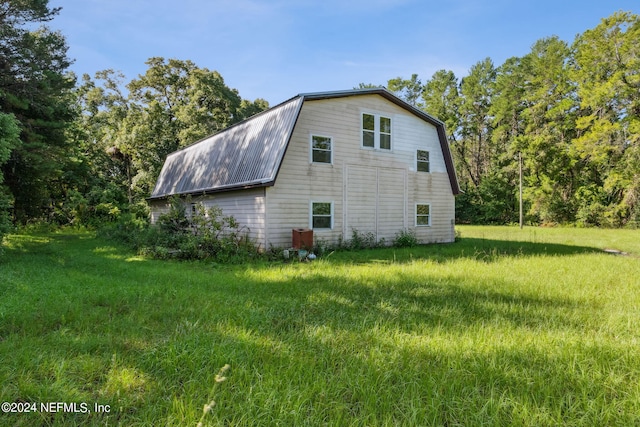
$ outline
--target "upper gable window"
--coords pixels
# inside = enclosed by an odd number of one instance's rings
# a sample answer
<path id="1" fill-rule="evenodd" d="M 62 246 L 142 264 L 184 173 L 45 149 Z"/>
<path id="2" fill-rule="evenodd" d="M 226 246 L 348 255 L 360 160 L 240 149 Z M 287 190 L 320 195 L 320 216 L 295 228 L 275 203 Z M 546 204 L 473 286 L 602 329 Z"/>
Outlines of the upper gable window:
<path id="1" fill-rule="evenodd" d="M 380 149 L 384 149 L 391 150 L 391 120 L 390 118 L 379 116 L 380 132 Z"/>
<path id="2" fill-rule="evenodd" d="M 417 150 L 417 171 L 422 172 L 430 172 L 430 168 L 429 151 L 421 150 Z"/>
<path id="3" fill-rule="evenodd" d="M 332 163 L 332 138 L 330 137 L 315 135 L 311 135 L 311 159 L 313 163 Z"/>
<path id="4" fill-rule="evenodd" d="M 368 148 L 391 150 L 391 137 L 392 133 L 391 118 L 377 114 L 366 113 L 362 113 L 362 146 Z"/>

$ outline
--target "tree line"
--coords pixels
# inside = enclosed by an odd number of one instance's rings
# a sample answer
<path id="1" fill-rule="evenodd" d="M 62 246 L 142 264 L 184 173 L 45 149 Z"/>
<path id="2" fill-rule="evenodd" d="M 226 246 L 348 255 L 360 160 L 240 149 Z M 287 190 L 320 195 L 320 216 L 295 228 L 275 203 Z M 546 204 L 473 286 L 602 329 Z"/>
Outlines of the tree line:
<path id="1" fill-rule="evenodd" d="M 569 224 L 615 227 L 640 226 L 640 18 L 629 12 L 617 12 L 601 21 L 600 25 L 577 36 L 571 45 L 555 37 L 541 38 L 524 57 L 511 57 L 497 67 L 489 57 L 472 66 L 467 76 L 459 78 L 450 70 L 439 70 L 424 85 L 415 73 L 408 80 L 400 77 L 388 81 L 388 87 L 408 102 L 430 113 L 445 122 L 459 180 L 464 193 L 456 198 L 458 221 L 499 224 L 518 222 L 519 158 L 522 158 L 524 220 L 534 224 Z"/>
<path id="2" fill-rule="evenodd" d="M 570 45 L 555 37 L 540 39 L 526 56 L 511 58 L 497 68 L 489 58 L 475 64 L 463 79 L 446 70 L 437 71 L 424 85 L 416 75 L 388 80 L 387 87 L 411 104 L 445 121 L 463 194 L 457 197 L 457 214 L 460 222 L 505 223 L 517 221 L 517 157 L 523 157 L 526 216 L 530 223 L 574 223 L 598 226 L 631 226 L 640 221 L 640 90 L 640 20 L 635 14 L 619 12 L 582 34 Z M 48 0 L 0 0 L 0 237 L 14 224 L 42 221 L 60 224 L 97 224 L 129 216 L 147 218 L 146 202 L 167 154 L 270 107 L 264 99 L 242 100 L 237 90 L 228 87 L 220 74 L 185 60 L 150 57 L 145 73 L 129 81 L 118 71 L 104 70 L 78 78 L 68 70 L 72 62 L 64 36 L 47 25 L 61 10 L 49 7 Z"/>

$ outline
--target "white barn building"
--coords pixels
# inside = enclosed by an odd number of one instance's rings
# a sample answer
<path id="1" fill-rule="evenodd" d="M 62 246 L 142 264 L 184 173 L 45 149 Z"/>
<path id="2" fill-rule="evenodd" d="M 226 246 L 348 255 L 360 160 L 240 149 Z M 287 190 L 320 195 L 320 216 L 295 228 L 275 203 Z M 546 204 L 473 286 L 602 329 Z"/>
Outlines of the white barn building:
<path id="1" fill-rule="evenodd" d="M 150 198 L 152 223 L 169 208 L 167 198 L 173 195 L 190 196 L 191 202 L 220 206 L 225 215 L 231 215 L 248 230 L 251 238 L 262 248 L 291 246 L 292 229 L 311 228 L 316 238 L 335 243 L 341 237 L 349 239 L 354 229 L 361 233 L 372 233 L 376 239 L 391 242 L 400 230 L 412 230 L 421 243 L 450 242 L 454 240 L 455 195 L 460 193 L 443 122 L 413 107 L 383 88 L 367 89 L 301 94 L 272 108 L 169 155 Z"/>

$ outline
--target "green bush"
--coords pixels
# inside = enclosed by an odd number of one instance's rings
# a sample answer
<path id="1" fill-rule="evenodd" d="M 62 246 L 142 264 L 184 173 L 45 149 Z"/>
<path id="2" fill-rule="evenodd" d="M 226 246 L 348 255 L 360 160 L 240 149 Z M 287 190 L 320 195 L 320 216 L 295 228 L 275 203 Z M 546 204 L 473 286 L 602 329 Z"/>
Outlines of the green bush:
<path id="1" fill-rule="evenodd" d="M 156 225 L 150 225 L 133 214 L 123 215 L 120 221 L 103 229 L 102 234 L 122 242 L 136 250 L 143 255 L 161 259 L 173 258 L 186 260 L 201 259 L 211 259 L 217 262 L 230 263 L 242 262 L 257 256 L 258 252 L 255 246 L 248 236 L 248 230 L 242 226 L 231 216 L 225 216 L 218 206 L 207 209 L 201 204 L 195 204 L 195 211 L 188 216 L 185 207 L 191 203 L 188 199 L 186 202 L 179 198 L 169 199 L 170 208 L 167 213 L 160 215 Z"/>
<path id="2" fill-rule="evenodd" d="M 122 243 L 129 247 L 138 250 L 141 246 L 141 242 L 146 239 L 150 232 L 148 220 L 145 218 L 140 218 L 133 214 L 129 213 L 121 215 L 118 221 L 111 223 L 103 223 L 98 230 L 98 234 L 102 236 Z"/>
<path id="3" fill-rule="evenodd" d="M 397 233 L 395 237 L 393 242 L 393 246 L 398 247 L 413 247 L 418 245 L 419 243 L 417 238 L 415 232 L 411 230 L 405 229 Z"/>

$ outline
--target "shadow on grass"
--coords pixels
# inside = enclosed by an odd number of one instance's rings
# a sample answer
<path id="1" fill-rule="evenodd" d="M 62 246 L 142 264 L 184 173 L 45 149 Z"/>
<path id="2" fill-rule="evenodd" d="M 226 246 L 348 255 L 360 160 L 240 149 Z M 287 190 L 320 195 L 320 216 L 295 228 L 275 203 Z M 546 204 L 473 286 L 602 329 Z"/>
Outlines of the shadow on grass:
<path id="1" fill-rule="evenodd" d="M 146 260 L 134 263 L 127 262 L 131 255 L 98 239 L 87 239 L 82 235 L 48 235 L 44 237 L 29 239 L 14 239 L 7 252 L 13 258 L 31 259 L 31 266 L 42 268 L 27 277 L 10 276 L 0 293 L 15 289 L 20 282 L 33 288 L 41 280 L 45 283 L 57 283 L 56 288 L 39 291 L 41 310 L 35 310 L 35 317 L 52 318 L 50 327 L 57 328 L 60 323 L 46 306 L 49 302 L 59 300 L 60 307 L 67 306 L 66 296 L 82 293 L 84 298 L 80 306 L 108 316 L 109 320 L 139 312 L 138 306 L 148 306 L 149 312 L 141 317 L 153 321 L 153 305 L 184 304 L 183 310 L 175 308 L 164 314 L 168 321 L 180 319 L 184 314 L 198 312 L 198 304 L 191 301 L 206 291 L 207 297 L 203 310 L 213 305 L 215 298 L 228 299 L 232 292 L 233 307 L 251 305 L 253 312 L 249 319 L 261 312 L 260 327 L 277 327 L 285 330 L 299 327 L 302 321 L 347 328 L 356 325 L 370 326 L 381 320 L 392 326 L 407 331 L 414 326 L 424 327 L 431 326 L 463 327 L 499 320 L 517 327 L 536 328 L 578 328 L 576 312 L 590 308 L 575 300 L 534 296 L 530 293 L 503 293 L 498 290 L 516 288 L 507 280 L 461 277 L 431 277 L 424 269 L 420 275 L 400 271 L 381 277 L 364 269 L 353 275 L 337 276 L 330 269 L 331 265 L 354 264 L 354 268 L 366 268 L 368 264 L 395 264 L 421 259 L 443 262 L 466 258 L 490 263 L 505 257 L 558 256 L 598 252 L 590 247 L 466 238 L 459 243 L 400 249 L 390 248 L 336 253 L 318 264 L 293 266 L 293 276 L 261 280 L 259 272 L 280 268 L 282 264 L 258 264 L 250 266 L 257 274 L 248 274 L 245 266 L 212 268 L 211 263 Z"/>
<path id="2" fill-rule="evenodd" d="M 568 256 L 587 253 L 602 253 L 602 249 L 586 246 L 566 245 L 553 243 L 475 238 L 460 238 L 454 243 L 420 245 L 409 248 L 396 248 L 392 247 L 351 251 L 341 250 L 326 253 L 322 258 L 331 263 L 374 263 L 409 262 L 418 259 L 427 259 L 439 262 L 464 258 L 487 262 L 493 262 L 505 257 L 550 256 Z M 52 243 L 57 246 L 64 247 L 67 243 L 83 241 L 85 247 L 93 247 L 104 254 L 118 255 L 129 251 L 116 243 L 105 241 L 98 245 L 92 243 L 95 239 L 86 232 L 49 233 L 38 235 L 12 235 L 7 238 L 5 248 L 8 253 L 26 253 L 51 254 Z"/>
<path id="3" fill-rule="evenodd" d="M 454 243 L 422 245 L 409 248 L 383 248 L 355 251 L 338 251 L 324 255 L 324 259 L 337 263 L 404 262 L 409 262 L 416 259 L 428 259 L 437 262 L 444 262 L 464 258 L 487 262 L 494 262 L 506 257 L 561 256 L 568 256 L 587 253 L 601 253 L 601 249 L 585 246 L 566 245 L 553 243 L 537 243 L 524 241 L 501 240 L 478 238 L 462 238 Z"/>
<path id="4" fill-rule="evenodd" d="M 567 298 L 534 296 L 525 292 L 508 293 L 503 289 L 515 289 L 508 280 L 455 278 L 432 279 L 427 275 L 418 280 L 411 274 L 398 274 L 391 278 L 354 278 L 338 282 L 335 275 L 328 275 L 315 271 L 303 277 L 268 284 L 267 290 L 260 281 L 238 277 L 245 287 L 237 289 L 235 295 L 245 305 L 250 302 L 252 316 L 262 319 L 251 328 L 267 331 L 287 332 L 299 330 L 309 326 L 318 327 L 329 326 L 336 329 L 354 332 L 363 332 L 382 325 L 386 328 L 403 333 L 424 333 L 429 330 L 443 329 L 451 333 L 463 333 L 470 328 L 479 328 L 492 324 L 500 328 L 553 331 L 579 331 L 584 327 L 585 313 L 596 307 L 580 301 Z"/>
<path id="5" fill-rule="evenodd" d="M 507 278 L 498 280 L 479 277 L 437 276 L 427 271 L 401 271 L 379 276 L 366 273 L 367 265 L 353 265 L 361 271 L 342 277 L 329 269 L 332 263 L 371 263 L 396 261 L 405 263 L 417 258 L 445 261 L 466 258 L 489 262 L 504 256 L 559 256 L 595 252 L 593 248 L 551 244 L 471 239 L 448 245 L 338 253 L 323 263 L 283 267 L 279 264 L 214 268 L 208 263 L 147 261 L 132 263 L 105 241 L 52 235 L 48 241 L 30 241 L 9 249 L 11 261 L 20 265 L 5 283 L 14 288 L 1 303 L 0 352 L 7 362 L 1 369 L 8 401 L 98 401 L 120 408 L 111 414 L 49 415 L 46 421 L 55 426 L 72 422 L 139 424 L 196 424 L 218 368 L 229 362 L 232 366 L 228 387 L 220 387 L 218 424 L 251 425 L 375 425 L 390 424 L 419 425 L 538 424 L 555 425 L 579 419 L 586 425 L 632 425 L 638 419 L 632 386 L 619 385 L 620 395 L 596 394 L 611 389 L 605 381 L 634 384 L 638 376 L 629 377 L 640 356 L 628 356 L 629 367 L 622 364 L 619 351 L 605 343 L 574 344 L 594 326 L 590 315 L 597 308 L 579 300 L 506 290 L 518 288 Z M 568 336 L 575 351 L 561 352 L 552 344 L 537 341 L 540 332 Z M 606 407 L 620 402 L 616 418 L 602 419 Z M 530 339 L 520 347 L 510 339 L 513 332 Z M 592 377 L 574 367 L 588 362 Z M 473 338 L 474 331 L 487 333 L 486 340 Z M 282 277 L 265 274 L 282 267 Z M 445 343 L 436 346 L 429 340 L 438 338 Z"/>

